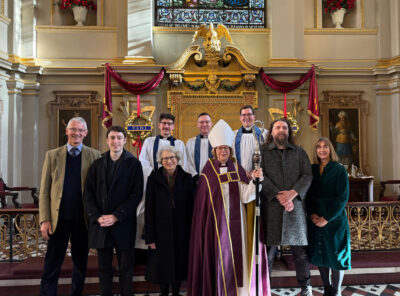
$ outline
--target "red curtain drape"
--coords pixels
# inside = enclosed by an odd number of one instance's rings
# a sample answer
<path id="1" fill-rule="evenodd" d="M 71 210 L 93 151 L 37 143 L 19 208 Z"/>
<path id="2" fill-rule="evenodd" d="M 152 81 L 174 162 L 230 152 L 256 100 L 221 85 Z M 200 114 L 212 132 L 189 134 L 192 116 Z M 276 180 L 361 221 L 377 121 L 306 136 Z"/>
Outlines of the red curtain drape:
<path id="1" fill-rule="evenodd" d="M 318 94 L 318 92 L 314 65 L 312 65 L 312 68 L 298 80 L 290 82 L 283 82 L 275 80 L 266 74 L 262 68 L 259 73 L 262 80 L 266 85 L 277 91 L 285 93 L 289 92 L 297 88 L 308 80 L 310 79 L 309 93 L 308 108 L 308 113 L 310 117 L 310 128 L 316 130 L 319 119 Z M 286 104 L 283 109 L 286 110 Z"/>
<path id="2" fill-rule="evenodd" d="M 132 93 L 137 95 L 138 117 L 140 117 L 140 95 L 151 91 L 159 85 L 163 78 L 165 73 L 165 69 L 161 69 L 159 73 L 149 81 L 142 83 L 131 83 L 122 79 L 120 75 L 107 63 L 105 66 L 105 98 L 104 100 L 102 117 L 103 121 L 103 125 L 107 128 L 112 125 L 112 100 L 111 81 L 111 77 L 124 89 Z"/>

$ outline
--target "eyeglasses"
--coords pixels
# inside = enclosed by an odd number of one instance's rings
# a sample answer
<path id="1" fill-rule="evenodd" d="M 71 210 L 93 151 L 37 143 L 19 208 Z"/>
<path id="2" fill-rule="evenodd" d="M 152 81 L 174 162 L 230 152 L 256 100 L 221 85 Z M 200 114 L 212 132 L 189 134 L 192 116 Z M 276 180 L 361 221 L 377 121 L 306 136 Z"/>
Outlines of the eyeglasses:
<path id="1" fill-rule="evenodd" d="M 251 117 L 255 115 L 251 113 L 246 113 L 248 114 L 242 114 L 239 116 L 244 117 Z"/>
<path id="2" fill-rule="evenodd" d="M 176 156 L 169 156 L 171 157 L 167 157 L 161 158 L 161 161 L 166 162 L 170 161 L 174 161 L 176 158 Z"/>
<path id="3" fill-rule="evenodd" d="M 160 122 L 160 124 L 168 126 L 170 126 L 174 125 L 174 122 Z"/>
<path id="4" fill-rule="evenodd" d="M 200 121 L 197 123 L 202 124 L 209 124 L 212 122 L 208 120 L 206 121 Z"/>
<path id="5" fill-rule="evenodd" d="M 77 132 L 81 133 L 86 132 L 86 129 L 71 128 L 68 128 L 69 130 L 73 132 Z"/>
<path id="6" fill-rule="evenodd" d="M 217 147 L 216 150 L 222 151 L 220 150 L 225 150 L 226 151 L 231 149 L 228 147 Z"/>

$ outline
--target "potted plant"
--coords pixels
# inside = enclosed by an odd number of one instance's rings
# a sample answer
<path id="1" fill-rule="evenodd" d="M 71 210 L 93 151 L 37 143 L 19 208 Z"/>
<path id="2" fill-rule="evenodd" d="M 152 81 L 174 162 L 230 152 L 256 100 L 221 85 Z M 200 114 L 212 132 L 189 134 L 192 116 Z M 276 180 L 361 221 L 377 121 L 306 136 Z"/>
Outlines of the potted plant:
<path id="1" fill-rule="evenodd" d="M 325 13 L 330 14 L 332 18 L 333 23 L 337 29 L 342 29 L 343 27 L 341 26 L 343 22 L 343 20 L 345 13 L 354 8 L 356 0 L 323 0 L 323 6 Z"/>
<path id="2" fill-rule="evenodd" d="M 75 21 L 77 22 L 76 26 L 83 26 L 83 21 L 85 23 L 88 10 L 91 9 L 92 11 L 96 11 L 97 10 L 97 6 L 95 1 L 93 0 L 61 0 L 60 4 L 59 5 L 61 9 L 72 9 L 74 16 Z"/>

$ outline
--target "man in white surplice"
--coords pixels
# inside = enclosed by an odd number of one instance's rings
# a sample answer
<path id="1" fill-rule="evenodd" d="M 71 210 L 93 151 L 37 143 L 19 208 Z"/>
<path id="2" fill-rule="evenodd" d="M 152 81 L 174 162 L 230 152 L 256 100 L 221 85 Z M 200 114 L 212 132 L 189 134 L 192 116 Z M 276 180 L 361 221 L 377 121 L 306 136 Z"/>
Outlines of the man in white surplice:
<path id="1" fill-rule="evenodd" d="M 211 146 L 208 139 L 208 135 L 211 129 L 212 125 L 212 121 L 210 115 L 204 112 L 198 115 L 197 123 L 197 127 L 199 130 L 199 134 L 195 137 L 190 138 L 186 143 L 187 165 L 188 171 L 193 177 L 197 175 L 197 179 L 208 159 L 212 157 L 211 152 L 212 147 Z"/>
<path id="2" fill-rule="evenodd" d="M 158 150 L 167 146 L 174 146 L 177 150 L 181 152 L 182 158 L 178 164 L 187 172 L 186 161 L 186 152 L 184 143 L 180 140 L 174 138 L 171 134 L 174 129 L 175 117 L 174 115 L 167 113 L 160 113 L 158 127 L 160 131 L 160 135 L 147 138 L 144 142 L 139 158 L 143 168 L 144 180 L 145 186 L 143 192 L 143 197 L 137 209 L 137 228 L 135 248 L 144 249 L 148 250 L 144 240 L 142 237 L 143 233 L 144 221 L 145 188 L 146 188 L 147 179 L 151 172 L 158 169 L 158 164 L 156 160 Z"/>
<path id="3" fill-rule="evenodd" d="M 253 134 L 253 126 L 255 121 L 255 117 L 254 108 L 250 105 L 244 105 L 240 110 L 240 120 L 242 124 L 242 127 L 234 132 L 234 136 L 235 134 L 233 149 L 234 147 L 234 155 L 237 160 L 245 170 L 248 176 L 253 169 L 253 165 L 252 160 L 253 154 L 256 147 L 256 142 L 255 138 Z M 254 127 L 258 141 L 261 144 L 265 140 L 267 136 L 267 132 L 266 130 L 262 133 L 260 129 L 256 126 Z"/>

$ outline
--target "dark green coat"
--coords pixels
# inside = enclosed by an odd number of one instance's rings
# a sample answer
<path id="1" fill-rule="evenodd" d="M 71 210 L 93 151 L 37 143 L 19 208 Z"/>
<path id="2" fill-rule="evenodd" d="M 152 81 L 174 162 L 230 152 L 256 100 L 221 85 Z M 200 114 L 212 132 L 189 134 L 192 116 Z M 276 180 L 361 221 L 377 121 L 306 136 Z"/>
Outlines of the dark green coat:
<path id="1" fill-rule="evenodd" d="M 332 161 L 327 164 L 321 176 L 319 172 L 319 164 L 312 165 L 313 180 L 309 191 L 307 195 L 307 214 L 309 218 L 314 213 L 325 218 L 329 223 L 322 228 L 317 226 L 308 218 L 309 250 L 309 257 L 312 264 L 319 266 L 323 266 L 339 270 L 344 270 L 351 269 L 351 259 L 350 232 L 345 208 L 349 195 L 349 184 L 347 172 L 341 164 Z"/>

